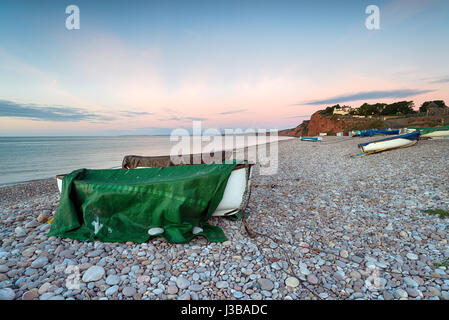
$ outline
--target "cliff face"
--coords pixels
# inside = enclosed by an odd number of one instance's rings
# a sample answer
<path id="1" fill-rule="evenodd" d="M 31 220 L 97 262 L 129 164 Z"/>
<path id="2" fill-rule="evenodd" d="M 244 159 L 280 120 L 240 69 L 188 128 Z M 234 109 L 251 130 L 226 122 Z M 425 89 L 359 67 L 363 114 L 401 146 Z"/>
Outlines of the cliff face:
<path id="1" fill-rule="evenodd" d="M 435 126 L 449 124 L 449 115 L 437 116 L 418 116 L 391 118 L 387 120 L 382 120 L 378 118 L 357 118 L 350 116 L 343 116 L 333 117 L 321 114 L 319 110 L 311 116 L 310 120 L 305 121 L 296 127 L 296 128 L 279 131 L 279 135 L 296 137 L 305 136 L 314 136 L 320 133 L 327 133 L 334 134 L 341 131 L 358 130 L 364 130 L 376 128 L 383 128 L 387 127 L 396 128 L 400 128 L 408 126 Z"/>
<path id="2" fill-rule="evenodd" d="M 307 127 L 308 131 L 308 135 L 312 136 L 317 135 L 321 132 L 332 132 L 334 133 L 342 131 L 346 125 L 345 121 L 338 121 L 334 120 L 329 117 L 326 117 L 320 114 L 320 112 L 315 112 L 311 117 L 310 121 Z"/>
<path id="3" fill-rule="evenodd" d="M 296 127 L 292 129 L 287 129 L 279 131 L 279 135 L 286 136 L 298 137 L 307 135 L 307 126 L 309 122 L 308 120 L 306 121 L 305 121 Z"/>
<path id="4" fill-rule="evenodd" d="M 302 136 L 312 136 L 317 135 L 321 132 L 332 132 L 334 133 L 342 131 L 346 124 L 346 122 L 341 120 L 337 121 L 325 116 L 321 115 L 319 111 L 314 113 L 308 121 L 305 121 L 295 128 L 283 130 L 279 132 L 280 135 L 293 136 L 299 137 Z"/>

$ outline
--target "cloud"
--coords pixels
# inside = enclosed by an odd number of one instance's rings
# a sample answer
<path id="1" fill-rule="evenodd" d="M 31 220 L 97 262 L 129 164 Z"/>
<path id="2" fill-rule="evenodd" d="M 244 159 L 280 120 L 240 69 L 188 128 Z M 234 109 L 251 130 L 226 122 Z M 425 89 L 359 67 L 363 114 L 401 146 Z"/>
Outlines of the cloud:
<path id="1" fill-rule="evenodd" d="M 294 118 L 302 118 L 309 117 L 312 115 L 301 115 L 297 116 L 294 116 L 284 117 L 289 119 Z"/>
<path id="2" fill-rule="evenodd" d="M 193 121 L 204 121 L 208 120 L 207 118 L 199 117 L 185 117 L 182 119 Z"/>
<path id="3" fill-rule="evenodd" d="M 420 95 L 426 93 L 430 93 L 436 90 L 426 90 L 404 89 L 398 89 L 400 90 L 380 91 L 369 91 L 343 95 L 325 99 L 313 100 L 293 105 L 313 105 L 332 104 L 352 101 L 367 100 L 377 99 L 392 98 L 404 98 L 412 96 Z"/>
<path id="4" fill-rule="evenodd" d="M 59 106 L 54 106 L 52 107 L 44 105 L 28 104 L 24 104 L 6 100 L 0 100 L 0 117 L 5 117 L 26 118 L 34 120 L 60 122 L 96 121 L 105 121 L 114 120 L 115 118 L 87 112 L 88 111 L 78 108 Z"/>
<path id="5" fill-rule="evenodd" d="M 208 118 L 198 117 L 183 117 L 173 116 L 168 118 L 162 119 L 157 119 L 160 121 L 204 121 L 208 120 Z"/>
<path id="6" fill-rule="evenodd" d="M 435 84 L 440 83 L 449 83 L 449 76 L 447 77 L 445 77 L 443 78 L 430 80 L 429 83 Z"/>
<path id="7" fill-rule="evenodd" d="M 237 110 L 233 110 L 229 111 L 221 112 L 218 114 L 226 115 L 240 113 L 244 112 L 248 109 L 239 109 Z"/>
<path id="8" fill-rule="evenodd" d="M 146 126 L 148 127 L 143 127 L 132 129 L 134 132 L 131 134 L 136 134 L 140 135 L 144 134 L 149 135 L 170 135 L 175 128 L 164 127 L 150 126 Z"/>
<path id="9" fill-rule="evenodd" d="M 121 116 L 128 117 L 143 116 L 150 115 L 154 115 L 154 113 L 150 112 L 143 112 L 125 111 L 121 111 L 119 112 L 123 115 Z"/>

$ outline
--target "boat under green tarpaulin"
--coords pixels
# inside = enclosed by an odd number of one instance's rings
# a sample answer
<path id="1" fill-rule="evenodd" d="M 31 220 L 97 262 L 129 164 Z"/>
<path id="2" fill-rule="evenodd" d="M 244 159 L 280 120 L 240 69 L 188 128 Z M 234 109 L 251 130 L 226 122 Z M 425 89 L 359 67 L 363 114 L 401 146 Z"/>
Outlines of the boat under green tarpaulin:
<path id="1" fill-rule="evenodd" d="M 412 129 L 419 130 L 421 134 L 422 137 L 440 137 L 449 136 L 449 126 L 441 126 L 437 127 L 407 127 L 408 129 Z"/>
<path id="2" fill-rule="evenodd" d="M 74 239 L 92 241 L 96 239 L 106 242 L 123 242 L 130 241 L 142 243 L 154 237 L 147 234 L 150 228 L 163 228 L 164 232 L 160 236 L 173 243 L 186 243 L 198 235 L 205 236 L 210 242 L 222 242 L 227 240 L 221 228 L 208 224 L 208 220 L 221 201 L 230 174 L 240 162 L 234 161 L 230 163 L 179 166 L 133 169 L 115 169 L 97 170 L 82 169 L 74 171 L 63 178 L 61 199 L 48 235 Z M 202 232 L 193 234 L 193 227 L 203 228 Z"/>

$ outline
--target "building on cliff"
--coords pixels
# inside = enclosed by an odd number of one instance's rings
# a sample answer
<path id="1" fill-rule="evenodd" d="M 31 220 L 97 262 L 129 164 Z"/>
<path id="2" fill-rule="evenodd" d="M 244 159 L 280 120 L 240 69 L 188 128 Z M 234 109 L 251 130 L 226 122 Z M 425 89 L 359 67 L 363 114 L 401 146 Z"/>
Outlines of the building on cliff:
<path id="1" fill-rule="evenodd" d="M 335 115 L 346 115 L 350 114 L 350 112 L 354 109 L 349 106 L 345 106 L 341 107 L 338 106 L 334 108 L 333 113 Z"/>

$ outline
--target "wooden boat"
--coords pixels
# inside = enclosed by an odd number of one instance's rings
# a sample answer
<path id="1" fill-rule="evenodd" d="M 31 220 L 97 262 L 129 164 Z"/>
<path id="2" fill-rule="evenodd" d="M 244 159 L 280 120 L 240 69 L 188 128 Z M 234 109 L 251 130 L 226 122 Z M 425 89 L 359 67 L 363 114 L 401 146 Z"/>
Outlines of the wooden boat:
<path id="1" fill-rule="evenodd" d="M 318 142 L 319 142 L 323 140 L 322 137 L 301 137 L 300 140 L 303 141 Z"/>
<path id="2" fill-rule="evenodd" d="M 425 127 L 421 128 L 417 127 L 409 127 L 406 129 L 413 130 L 418 130 L 420 133 L 422 138 L 431 138 L 433 139 L 438 138 L 436 139 L 441 138 L 449 136 L 449 126 L 441 126 L 437 127 Z"/>
<path id="3" fill-rule="evenodd" d="M 419 131 L 409 133 L 395 136 L 384 139 L 366 143 L 362 143 L 358 145 L 362 152 L 369 153 L 381 152 L 382 151 L 411 146 L 417 143 L 419 139 L 420 135 Z"/>
<path id="4" fill-rule="evenodd" d="M 253 164 L 246 163 L 237 165 L 230 175 L 222 198 L 218 206 L 212 215 L 213 216 L 229 216 L 234 215 L 240 211 L 244 206 L 249 196 L 250 183 Z M 143 168 L 173 166 L 177 165 L 172 162 L 169 156 L 152 157 L 132 156 L 125 156 L 121 167 L 115 167 L 110 169 L 137 170 Z M 183 159 L 179 165 L 188 165 L 193 162 L 193 157 L 196 155 L 188 155 L 183 157 Z M 58 189 L 61 194 L 62 191 L 62 182 L 65 175 L 66 174 L 56 175 Z M 230 157 L 230 153 L 227 153 L 222 160 Z M 201 157 L 201 163 L 205 163 Z"/>

